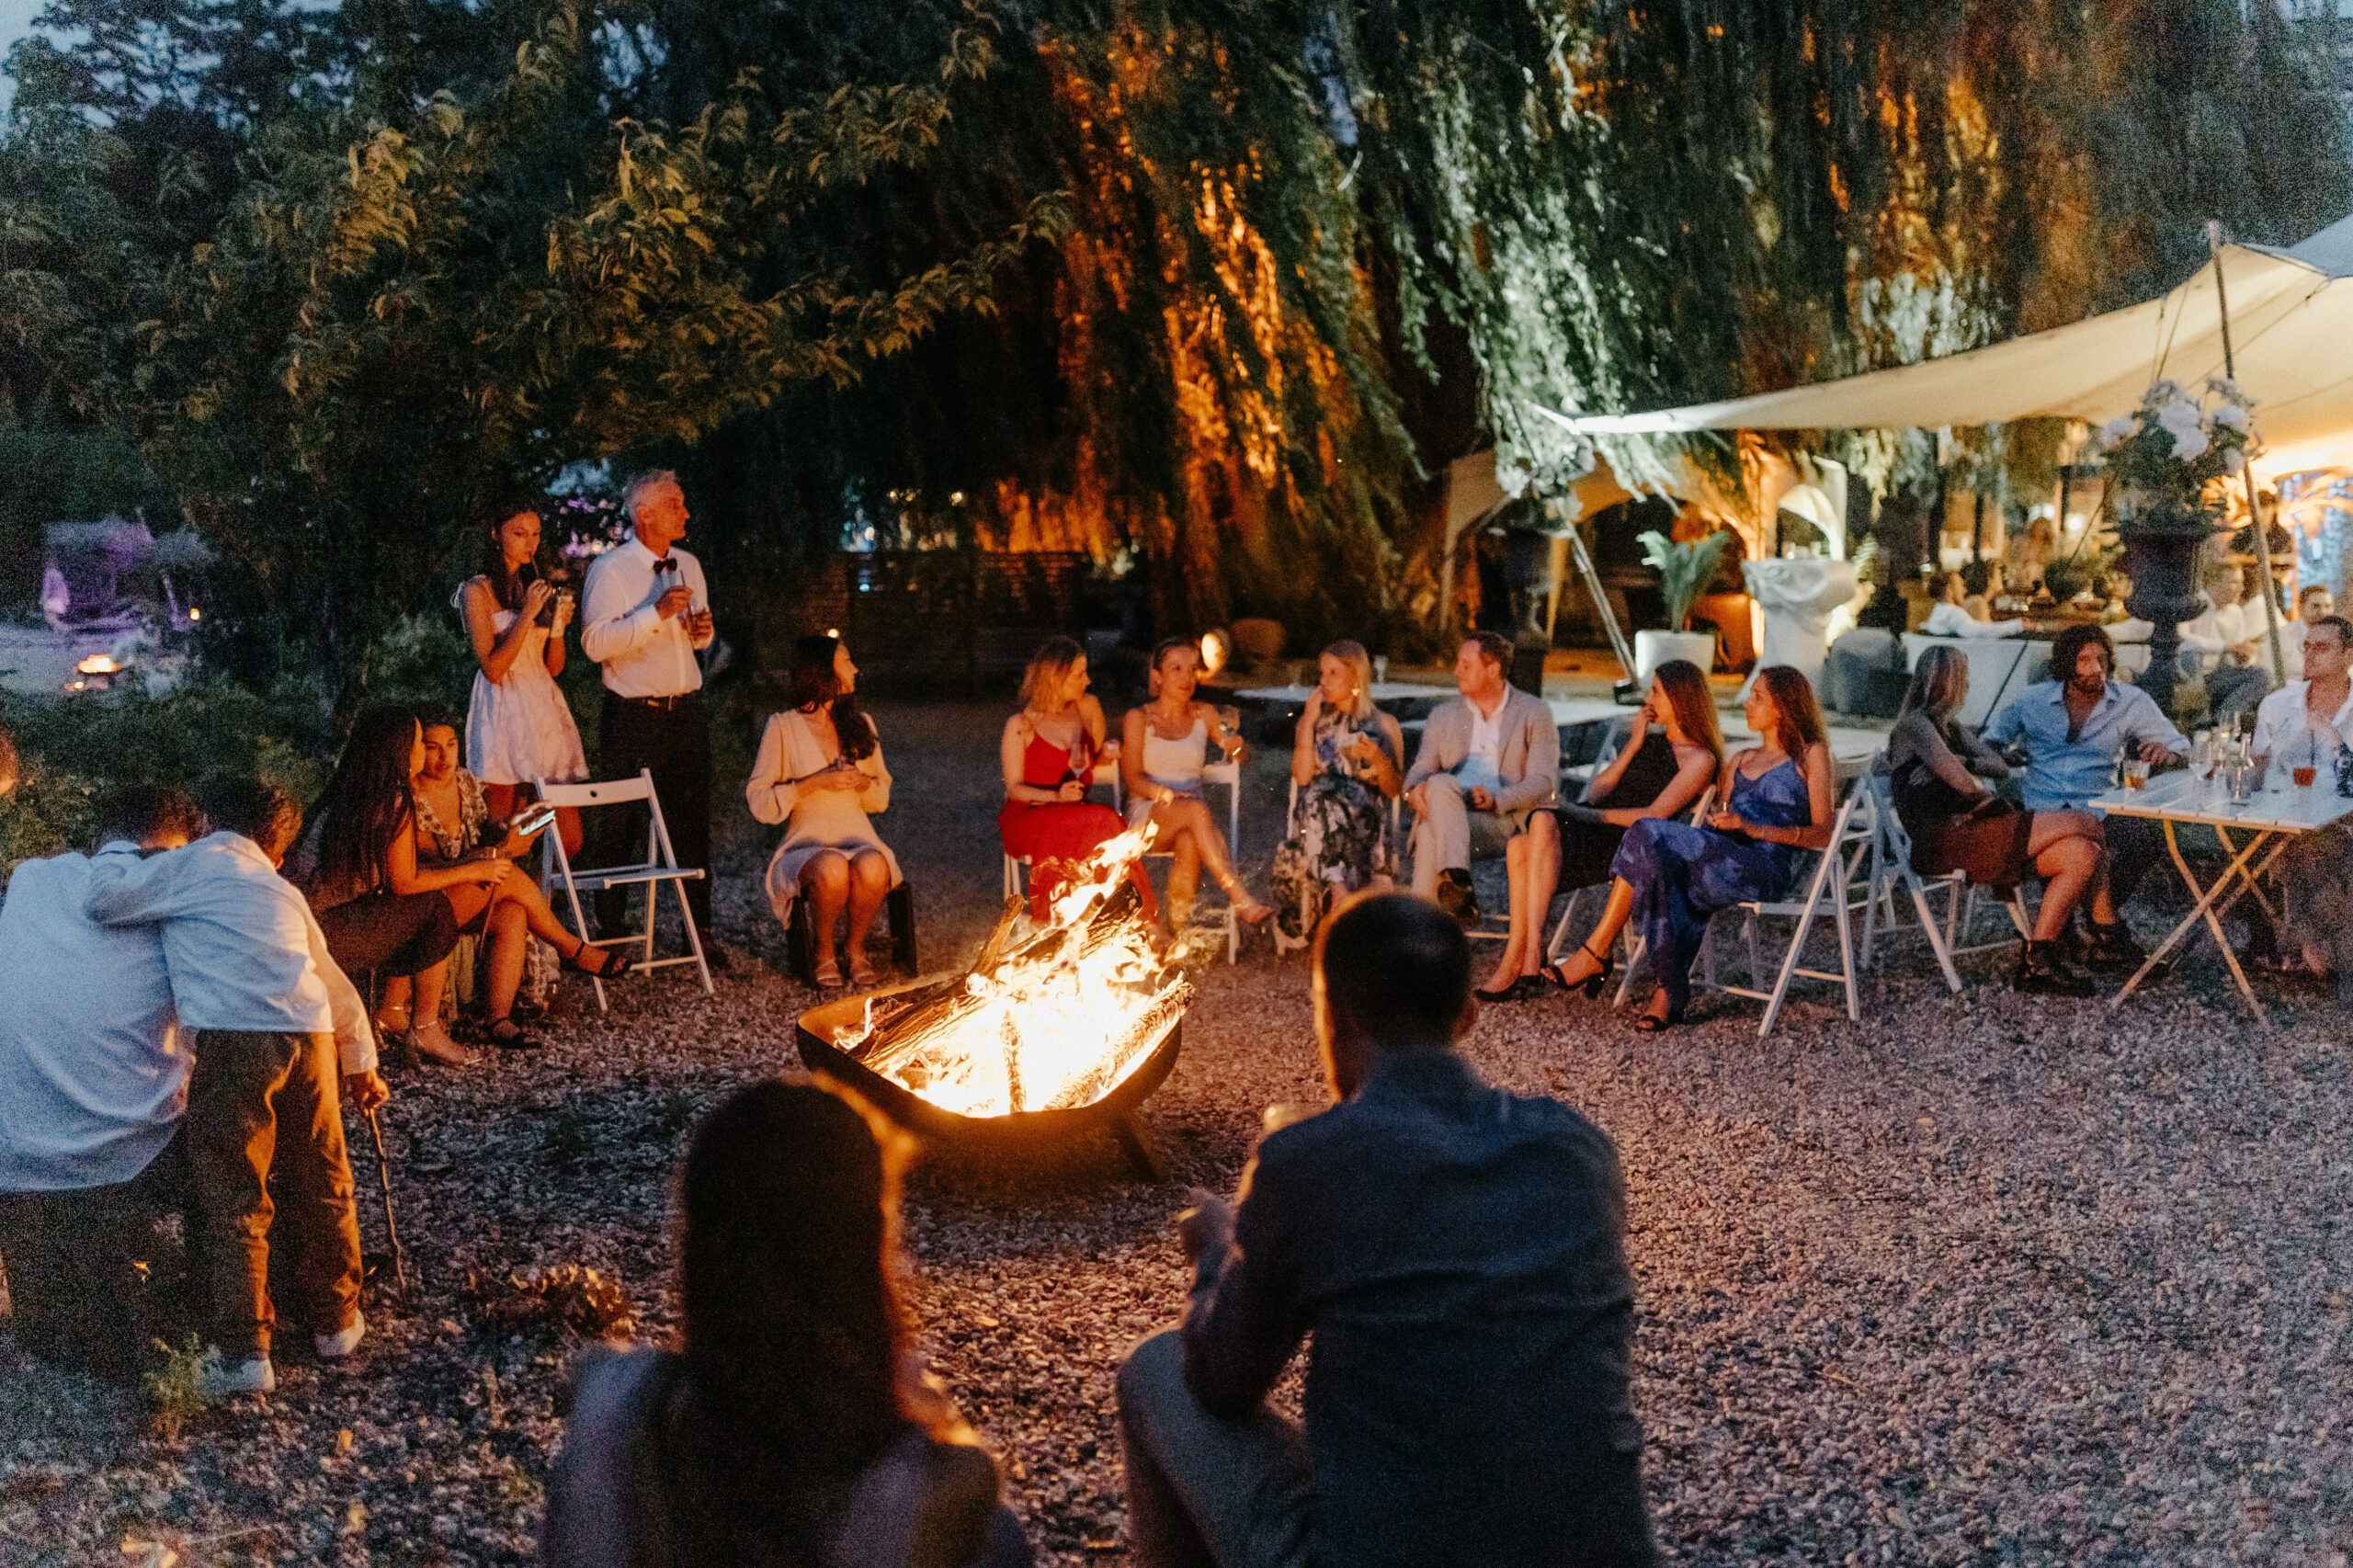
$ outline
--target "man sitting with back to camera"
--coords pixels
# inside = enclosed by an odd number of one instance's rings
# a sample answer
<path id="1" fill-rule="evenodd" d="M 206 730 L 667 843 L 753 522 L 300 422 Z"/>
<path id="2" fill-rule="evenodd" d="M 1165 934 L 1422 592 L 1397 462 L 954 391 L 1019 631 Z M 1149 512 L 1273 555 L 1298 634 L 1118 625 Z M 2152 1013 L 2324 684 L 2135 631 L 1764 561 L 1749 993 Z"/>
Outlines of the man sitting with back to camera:
<path id="1" fill-rule="evenodd" d="M 1514 645 L 1499 633 L 1483 631 L 1462 642 L 1455 669 L 1460 695 L 1431 712 L 1414 762 L 1404 779 L 1404 798 L 1418 815 L 1413 833 L 1414 890 L 1468 925 L 1480 918 L 1469 869 L 1474 856 L 1508 856 L 1516 903 L 1524 877 L 1524 856 L 1510 852 L 1511 843 L 1529 832 L 1531 813 L 1552 801 L 1558 790 L 1560 733 L 1544 701 L 1509 685 L 1506 677 Z M 1545 816 L 1539 830 L 1552 832 L 1554 824 Z"/>
<path id="2" fill-rule="evenodd" d="M 2190 744 L 2143 689 L 2114 680 L 2114 647 L 2106 631 L 2096 625 L 2073 625 L 2061 631 L 2052 644 L 2050 674 L 2000 709 L 1984 733 L 1986 742 L 2024 754 L 2022 804 L 2035 813 L 2082 808 L 2111 788 L 2120 756 L 2163 767 L 2183 761 Z M 2103 865 L 2092 887 L 2089 938 L 2077 937 L 2071 924 L 2062 938 L 2088 967 L 2109 972 L 2132 971 L 2144 956 L 2119 913 L 2148 869 L 2165 855 L 2163 829 L 2148 818 L 2108 817 L 2102 824 Z"/>
<path id="3" fill-rule="evenodd" d="M 1231 1203 L 1198 1189 L 1179 1230 L 1197 1273 L 1182 1326 L 1143 1340 L 1120 1369 L 1117 1387 L 1133 1554 L 1145 1568 L 1404 1568 L 1470 1562 L 1495 1567 L 1646 1564 L 1655 1561 L 1640 1484 L 1641 1434 L 1629 1401 L 1633 1287 L 1624 1254 L 1625 1192 L 1613 1144 L 1569 1107 L 1490 1088 L 1453 1048 L 1474 1018 L 1468 941 L 1457 924 L 1427 899 L 1391 892 L 1359 895 L 1321 927 L 1312 981 L 1316 1034 L 1335 1106 L 1267 1134 Z M 1302 1427 L 1269 1410 L 1265 1399 L 1303 1336 L 1312 1338 Z"/>
<path id="4" fill-rule="evenodd" d="M 0 1259 L 5 1259 L 17 1343 L 33 1353 L 119 1381 L 131 1378 L 160 1325 L 145 1320 L 141 1260 L 153 1258 L 154 1224 L 186 1204 L 185 1141 L 180 1135 L 191 1063 L 188 1034 L 179 1027 L 163 939 L 153 926 L 106 928 L 83 913 L 93 862 L 74 852 L 20 862 L 11 876 L 0 915 Z M 185 845 L 202 829 L 196 805 L 179 790 L 129 785 L 111 791 L 101 802 L 97 844 L 126 843 L 147 854 Z"/>

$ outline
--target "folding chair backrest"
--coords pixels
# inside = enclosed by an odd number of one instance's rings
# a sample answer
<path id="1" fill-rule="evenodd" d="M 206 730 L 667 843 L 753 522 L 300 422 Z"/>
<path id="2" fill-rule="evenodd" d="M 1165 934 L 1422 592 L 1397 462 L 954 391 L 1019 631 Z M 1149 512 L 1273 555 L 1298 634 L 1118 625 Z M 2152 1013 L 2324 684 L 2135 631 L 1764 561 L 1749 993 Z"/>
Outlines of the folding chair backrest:
<path id="1" fill-rule="evenodd" d="M 540 798 L 547 805 L 564 808 L 590 808 L 648 800 L 654 789 L 649 777 L 642 774 L 633 778 L 579 783 L 549 783 L 539 786 Z"/>

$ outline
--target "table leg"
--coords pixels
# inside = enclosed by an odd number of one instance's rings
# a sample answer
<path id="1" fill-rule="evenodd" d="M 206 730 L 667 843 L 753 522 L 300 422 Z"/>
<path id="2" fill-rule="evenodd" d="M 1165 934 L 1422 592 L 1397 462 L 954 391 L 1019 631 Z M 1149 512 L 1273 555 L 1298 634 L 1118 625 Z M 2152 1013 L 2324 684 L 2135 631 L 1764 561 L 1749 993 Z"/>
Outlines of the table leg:
<path id="1" fill-rule="evenodd" d="M 2178 848 L 2174 822 L 2165 818 L 2162 823 L 2169 853 L 2185 884 L 2199 897 L 2195 908 L 2149 957 L 2110 1003 L 2113 1011 L 2164 960 L 2165 956 L 2201 918 L 2206 923 L 2245 999 L 2262 1027 L 2269 1030 L 2268 1017 L 2254 994 L 2223 930 L 2213 906 L 2217 898 L 2236 879 L 2245 879 L 2246 863 L 2270 835 L 2258 830 L 2214 882 L 2201 889 Z"/>
<path id="2" fill-rule="evenodd" d="M 2279 916 L 2261 890 L 2259 881 L 2290 841 L 2290 835 L 2279 835 L 2280 843 L 2270 857 L 2246 879 L 2245 892 L 2252 895 L 2268 918 L 2277 926 Z M 2226 831 L 2218 825 L 2213 828 L 2226 852 L 2235 852 L 2236 846 L 2229 838 Z M 2234 892 L 2230 900 L 2217 913 L 2226 915 L 2241 893 Z"/>

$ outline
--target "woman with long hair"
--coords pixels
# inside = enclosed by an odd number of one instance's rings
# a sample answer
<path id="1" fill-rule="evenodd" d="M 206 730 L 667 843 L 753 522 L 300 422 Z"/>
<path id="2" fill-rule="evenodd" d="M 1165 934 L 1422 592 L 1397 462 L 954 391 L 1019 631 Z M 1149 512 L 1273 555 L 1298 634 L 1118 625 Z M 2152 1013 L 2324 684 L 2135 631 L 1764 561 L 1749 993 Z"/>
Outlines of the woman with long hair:
<path id="1" fill-rule="evenodd" d="M 1004 853 L 1031 860 L 1030 900 L 1033 916 L 1044 919 L 1051 895 L 1072 867 L 1125 831 L 1119 812 L 1086 800 L 1097 764 L 1120 757 L 1119 742 L 1106 742 L 1106 720 L 1099 701 L 1090 694 L 1086 653 L 1077 641 L 1056 635 L 1040 645 L 1025 672 L 1021 688 L 1022 708 L 1005 725 L 1000 743 L 1000 766 L 1006 798 L 998 817 Z M 1156 900 L 1137 859 L 1126 869 L 1148 918 L 1156 914 Z"/>
<path id="2" fill-rule="evenodd" d="M 1714 781 L 1723 764 L 1723 746 L 1713 699 L 1705 672 L 1688 660 L 1662 663 L 1619 751 L 1587 782 L 1583 802 L 1540 810 L 1531 814 L 1529 832 L 1510 841 L 1513 855 L 1525 858 L 1525 898 L 1516 901 L 1504 953 L 1482 996 L 1490 1001 L 1519 999 L 1541 989 L 1539 977 L 1559 978 L 1540 961 L 1545 941 L 1543 924 L 1555 890 L 1608 884 L 1616 854 L 1628 828 L 1639 821 L 1680 815 Z"/>
<path id="3" fill-rule="evenodd" d="M 539 505 L 528 498 L 511 498 L 492 506 L 483 517 L 487 569 L 460 586 L 452 601 L 462 616 L 478 664 L 466 724 L 467 770 L 483 782 L 494 815 L 503 819 L 514 812 L 518 796 L 540 779 L 571 783 L 589 777 L 577 726 L 556 679 L 566 665 L 565 631 L 575 612 L 575 597 L 562 590 L 552 569 L 540 562 L 541 524 Z M 569 807 L 558 812 L 557 826 L 567 854 L 577 854 L 582 839 L 579 812 Z"/>
<path id="4" fill-rule="evenodd" d="M 870 817 L 888 809 L 892 779 L 883 761 L 876 727 L 856 700 L 857 667 L 847 646 L 833 633 L 801 636 L 792 647 L 786 709 L 770 716 L 745 790 L 750 812 L 762 824 L 785 824 L 786 832 L 767 869 L 766 887 L 772 910 L 789 930 L 795 899 L 808 896 L 818 938 L 815 981 L 822 987 L 839 986 L 843 976 L 835 956 L 836 930 L 847 912 L 847 973 L 851 983 L 864 990 L 877 982 L 864 939 L 889 891 L 903 881 L 895 858 L 873 828 Z"/>
<path id="5" fill-rule="evenodd" d="M 606 1351 L 580 1366 L 563 1449 L 551 1476 L 542 1551 L 547 1568 L 1017 1568 L 1031 1560 L 1018 1523 L 998 1502 L 995 1468 L 914 1355 L 900 1290 L 899 1196 L 909 1141 L 855 1096 L 820 1082 L 768 1080 L 735 1093 L 696 1131 L 680 1181 L 680 1350 Z"/>
<path id="6" fill-rule="evenodd" d="M 1913 869 L 1929 878 L 1964 871 L 1972 884 L 2009 892 L 2037 870 L 2047 880 L 2031 934 L 2023 943 L 2014 983 L 2020 991 L 2079 996 L 2092 994 L 2095 983 L 2063 960 L 2058 945 L 2075 907 L 2098 872 L 2103 844 L 2100 818 L 2079 809 L 2031 812 L 2004 801 L 1979 780 L 2009 777 L 2006 759 L 1954 717 L 1967 696 L 1969 680 L 1968 656 L 1960 649 L 1938 646 L 1922 652 L 1888 743 L 1885 762 L 1892 801 L 1912 842 Z"/>
<path id="7" fill-rule="evenodd" d="M 1120 765 L 1128 796 L 1128 825 L 1152 828 L 1152 849 L 1173 855 L 1168 884 L 1168 915 L 1171 931 L 1181 931 L 1190 919 L 1199 872 L 1204 865 L 1227 895 L 1241 923 L 1255 926 L 1273 916 L 1276 911 L 1251 895 L 1233 866 L 1227 843 L 1208 806 L 1201 777 L 1212 746 L 1227 760 L 1240 761 L 1247 751 L 1239 736 L 1227 734 L 1216 708 L 1194 699 L 1199 678 L 1199 650 L 1190 639 L 1167 639 L 1153 650 L 1150 665 L 1151 702 L 1125 713 Z"/>
<path id="8" fill-rule="evenodd" d="M 1286 941 L 1306 942 L 1327 912 L 1349 894 L 1371 885 L 1384 867 L 1389 803 L 1402 792 L 1404 763 L 1402 728 L 1395 718 L 1373 706 L 1371 661 L 1361 642 L 1344 639 L 1325 647 L 1319 658 L 1319 676 L 1294 730 L 1290 776 L 1297 796 L 1286 839 L 1276 854 L 1272 880 L 1280 911 L 1279 928 Z"/>
<path id="9" fill-rule="evenodd" d="M 1804 851 L 1827 849 L 1836 808 L 1835 774 L 1818 705 L 1804 674 L 1790 666 L 1768 666 L 1755 672 L 1744 716 L 1759 743 L 1727 758 L 1717 776 L 1718 807 L 1701 827 L 1658 816 L 1630 824 L 1611 864 L 1615 880 L 1601 922 L 1575 954 L 1552 972 L 1561 984 L 1597 995 L 1615 967 L 1610 947 L 1629 917 L 1638 919 L 1662 983 L 1635 1024 L 1638 1029 L 1657 1030 L 1682 1023 L 1689 994 L 1689 973 L 1713 913 L 1744 903 L 1785 897 Z"/>

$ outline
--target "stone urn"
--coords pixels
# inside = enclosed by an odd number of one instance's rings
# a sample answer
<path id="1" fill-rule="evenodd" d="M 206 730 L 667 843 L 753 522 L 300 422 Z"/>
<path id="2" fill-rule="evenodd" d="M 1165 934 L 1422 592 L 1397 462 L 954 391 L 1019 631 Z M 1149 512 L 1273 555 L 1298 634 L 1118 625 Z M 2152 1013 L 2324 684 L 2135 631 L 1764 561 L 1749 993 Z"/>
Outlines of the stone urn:
<path id="1" fill-rule="evenodd" d="M 1827 655 L 1826 626 L 1834 611 L 1855 599 L 1860 582 L 1855 562 L 1821 557 L 1746 560 L 1741 565 L 1748 592 L 1764 611 L 1765 629 L 1757 666 L 1786 665 L 1797 668 L 1817 687 Z"/>
<path id="2" fill-rule="evenodd" d="M 2173 711 L 2176 689 L 2180 680 L 2178 624 L 2195 617 L 2202 608 L 2199 582 L 2200 553 L 2214 529 L 2208 516 L 2170 497 L 2120 504 L 2119 537 L 2124 551 L 2123 569 L 2132 586 L 2125 606 L 2133 616 L 2152 623 L 2149 666 L 2137 681 L 2168 715 Z"/>
<path id="3" fill-rule="evenodd" d="M 1717 638 L 1712 633 L 1641 630 L 1634 636 L 1635 668 L 1632 674 L 1633 683 L 1640 691 L 1646 693 L 1653 676 L 1660 665 L 1677 660 L 1688 661 L 1704 672 L 1712 669 Z"/>

